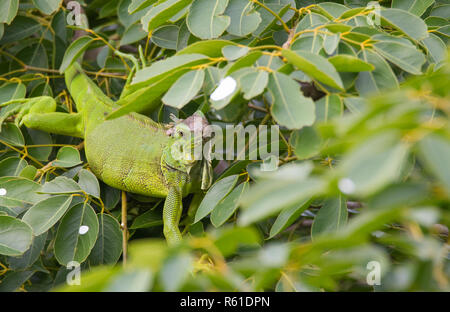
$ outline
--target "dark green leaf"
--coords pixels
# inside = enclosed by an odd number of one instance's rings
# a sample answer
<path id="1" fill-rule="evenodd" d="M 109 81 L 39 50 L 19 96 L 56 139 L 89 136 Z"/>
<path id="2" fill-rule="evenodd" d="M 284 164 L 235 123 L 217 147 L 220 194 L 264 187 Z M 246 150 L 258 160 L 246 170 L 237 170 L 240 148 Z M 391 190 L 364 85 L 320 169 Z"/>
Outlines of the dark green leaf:
<path id="1" fill-rule="evenodd" d="M 214 226 L 218 227 L 224 224 L 233 214 L 236 210 L 238 206 L 239 199 L 243 196 L 248 188 L 248 182 L 244 182 L 237 187 L 217 204 L 211 214 L 211 221 Z"/>
<path id="2" fill-rule="evenodd" d="M 52 227 L 62 217 L 69 207 L 72 200 L 72 197 L 64 195 L 59 195 L 48 198 L 41 201 L 32 206 L 25 214 L 22 219 L 25 222 L 30 225 L 33 230 L 33 234 L 37 236 L 42 234 Z"/>
<path id="3" fill-rule="evenodd" d="M 30 247 L 32 240 L 32 231 L 30 227 L 26 223 L 12 217 L 8 216 L 0 216 L 0 254 L 10 256 L 18 256 L 24 253 Z"/>
<path id="4" fill-rule="evenodd" d="M 336 231 L 344 227 L 347 223 L 348 215 L 346 201 L 345 197 L 341 195 L 341 196 L 334 198 L 330 198 L 326 200 L 323 205 L 320 209 L 315 218 L 311 230 L 311 235 L 314 240 L 317 236 Z"/>
<path id="5" fill-rule="evenodd" d="M 210 188 L 205 196 L 202 201 L 196 213 L 195 219 L 194 223 L 198 222 L 210 213 L 223 198 L 229 194 L 236 184 L 238 180 L 239 176 L 237 175 L 232 175 L 218 181 Z"/>
<path id="6" fill-rule="evenodd" d="M 63 60 L 59 70 L 62 73 L 86 51 L 90 45 L 94 40 L 94 39 L 88 36 L 83 36 L 72 42 L 65 52 Z"/>
<path id="7" fill-rule="evenodd" d="M 99 226 L 99 230 L 97 239 L 95 244 L 89 256 L 89 263 L 92 265 L 111 264 L 115 264 L 118 260 L 122 252 L 122 232 L 119 224 L 117 220 L 111 216 L 106 214 L 97 214 Z"/>
<path id="8" fill-rule="evenodd" d="M 76 261 L 80 263 L 84 262 L 89 255 L 96 242 L 99 229 L 99 224 L 95 212 L 89 204 L 85 203 L 79 203 L 71 208 L 63 218 L 60 223 L 56 237 L 54 251 L 55 249 L 55 256 L 60 264 L 65 265 L 72 261 Z"/>

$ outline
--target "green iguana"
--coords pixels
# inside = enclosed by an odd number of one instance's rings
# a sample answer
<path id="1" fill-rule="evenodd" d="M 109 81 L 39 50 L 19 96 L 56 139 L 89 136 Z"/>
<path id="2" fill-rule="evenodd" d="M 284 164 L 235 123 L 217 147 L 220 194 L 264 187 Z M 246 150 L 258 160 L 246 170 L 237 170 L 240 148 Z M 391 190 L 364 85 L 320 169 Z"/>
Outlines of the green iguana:
<path id="1" fill-rule="evenodd" d="M 211 165 L 207 159 L 196 160 L 193 153 L 195 146 L 204 142 L 202 135 L 199 142 L 194 135 L 194 125 L 201 125 L 199 131 L 208 124 L 202 113 L 198 112 L 184 120 L 176 119 L 174 124 L 160 124 L 141 114 L 133 113 L 111 120 L 106 120 L 106 116 L 119 107 L 116 103 L 106 96 L 97 85 L 86 76 L 76 62 L 65 71 L 65 78 L 67 87 L 75 102 L 77 113 L 56 112 L 57 105 L 53 98 L 46 96 L 20 100 L 25 103 L 9 114 L 16 114 L 16 122 L 27 127 L 52 133 L 83 138 L 86 157 L 92 172 L 105 183 L 120 190 L 152 197 L 166 198 L 163 210 L 164 234 L 170 245 L 181 240 L 181 235 L 178 226 L 182 212 L 182 196 L 208 188 L 211 181 Z"/>

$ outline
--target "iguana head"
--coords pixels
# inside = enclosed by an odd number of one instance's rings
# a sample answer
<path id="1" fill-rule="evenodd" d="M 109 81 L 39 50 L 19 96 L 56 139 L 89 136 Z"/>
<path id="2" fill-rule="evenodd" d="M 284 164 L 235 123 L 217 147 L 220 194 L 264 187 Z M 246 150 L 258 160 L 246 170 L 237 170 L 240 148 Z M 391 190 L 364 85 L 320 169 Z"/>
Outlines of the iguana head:
<path id="1" fill-rule="evenodd" d="M 170 116 L 174 122 L 172 126 L 165 133 L 172 138 L 165 154 L 165 163 L 170 167 L 190 174 L 194 172 L 200 173 L 202 182 L 202 189 L 208 188 L 212 179 L 212 172 L 211 161 L 209 155 L 203 155 L 203 148 L 205 143 L 210 139 L 209 135 L 205 134 L 204 130 L 209 124 L 207 120 L 201 111 L 198 111 L 191 116 L 185 119 L 179 119 L 172 115 Z M 200 170 L 192 170 L 195 167 Z"/>

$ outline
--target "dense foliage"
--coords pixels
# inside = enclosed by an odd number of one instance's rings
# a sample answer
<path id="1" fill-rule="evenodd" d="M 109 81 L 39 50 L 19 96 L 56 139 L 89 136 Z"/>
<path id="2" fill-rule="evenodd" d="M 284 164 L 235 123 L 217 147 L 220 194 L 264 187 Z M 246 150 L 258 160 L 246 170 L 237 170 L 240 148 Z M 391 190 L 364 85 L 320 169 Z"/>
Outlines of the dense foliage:
<path id="1" fill-rule="evenodd" d="M 378 6 L 366 0 L 317 1 L 311 0 L 82 0 L 81 18 L 73 12 L 74 4 L 59 0 L 8 0 L 0 3 L 0 145 L 0 291 L 92 290 L 205 290 L 348 291 L 352 290 L 413 291 L 421 290 L 448 291 L 450 270 L 448 238 L 450 191 L 450 64 L 446 56 L 450 31 L 450 0 L 409 1 L 405 0 L 380 1 Z M 63 71 L 78 58 L 85 72 L 113 99 L 123 106 L 111 116 L 116 117 L 133 111 L 147 114 L 158 122 L 169 122 L 170 112 L 184 118 L 200 108 L 213 125 L 280 125 L 280 168 L 274 172 L 260 170 L 261 160 L 215 161 L 215 184 L 208 190 L 194 217 L 194 224 L 184 224 L 184 243 L 169 249 L 163 238 L 160 202 L 128 193 L 129 257 L 126 267 L 121 267 L 122 242 L 120 222 L 120 191 L 103 184 L 89 171 L 81 139 L 26 129 L 11 112 L 23 104 L 18 99 L 48 95 L 58 100 L 58 110 L 69 113 L 76 109 L 64 83 Z M 231 76 L 238 87 L 224 99 L 214 100 L 210 96 L 223 78 Z M 82 263 L 81 286 L 66 286 L 66 277 L 72 270 L 71 261 Z M 378 264 L 381 276 L 380 285 L 369 285 L 367 276 Z M 255 145 L 251 136 L 245 147 L 247 154 Z M 185 208 L 192 204 L 192 195 L 184 199 Z M 86 235 L 80 231 L 80 225 L 90 226 Z"/>

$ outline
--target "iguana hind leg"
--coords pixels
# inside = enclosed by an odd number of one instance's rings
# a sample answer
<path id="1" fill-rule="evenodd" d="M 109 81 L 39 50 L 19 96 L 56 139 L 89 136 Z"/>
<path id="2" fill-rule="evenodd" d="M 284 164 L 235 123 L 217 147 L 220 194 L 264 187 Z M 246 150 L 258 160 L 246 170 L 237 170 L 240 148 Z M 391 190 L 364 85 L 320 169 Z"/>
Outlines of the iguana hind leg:
<path id="1" fill-rule="evenodd" d="M 58 112 L 50 112 L 46 113 L 30 113 L 25 115 L 22 119 L 26 127 L 47 132 L 52 133 L 83 138 L 84 136 L 82 117 L 79 113 L 71 113 L 73 114 Z"/>

